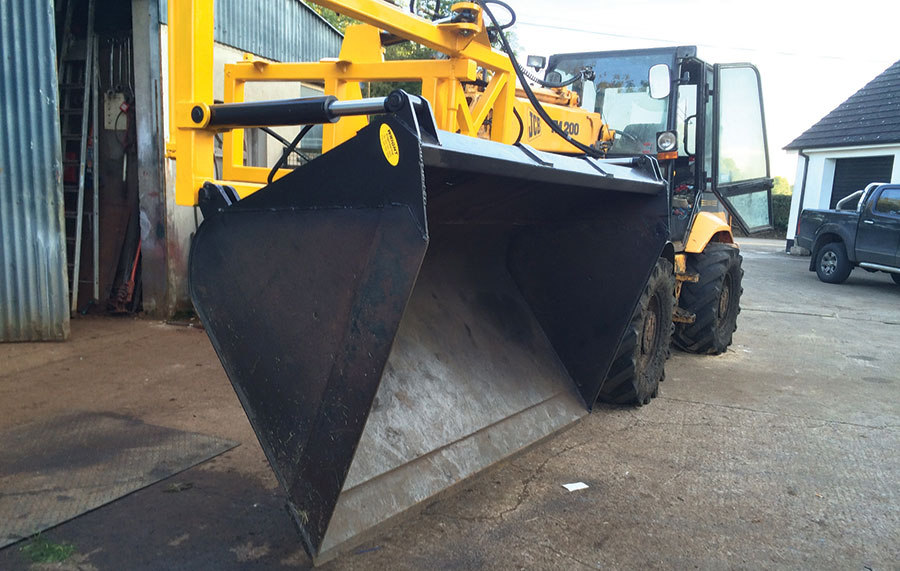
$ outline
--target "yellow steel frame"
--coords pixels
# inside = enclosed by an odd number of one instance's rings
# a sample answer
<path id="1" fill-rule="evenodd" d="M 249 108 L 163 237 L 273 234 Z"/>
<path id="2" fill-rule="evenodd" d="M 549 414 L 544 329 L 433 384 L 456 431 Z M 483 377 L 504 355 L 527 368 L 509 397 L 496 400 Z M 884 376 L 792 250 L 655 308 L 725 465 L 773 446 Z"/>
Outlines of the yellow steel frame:
<path id="1" fill-rule="evenodd" d="M 453 10 L 471 10 L 476 21 L 438 24 L 422 19 L 382 0 L 312 0 L 319 4 L 365 23 L 347 28 L 339 58 L 315 63 L 275 63 L 258 60 L 247 54 L 243 61 L 225 66 L 224 103 L 244 101 L 244 88 L 247 82 L 316 81 L 324 83 L 325 93 L 342 100 L 361 99 L 360 81 L 422 81 L 422 94 L 432 105 L 439 129 L 474 136 L 487 132 L 492 140 L 512 144 L 521 134 L 514 108 L 525 123 L 522 141 L 544 150 L 573 153 L 578 150 L 551 132 L 549 126 L 531 123 L 536 117 L 528 101 L 516 98 L 516 77 L 509 57 L 491 47 L 479 5 L 464 2 L 453 5 Z M 213 103 L 213 0 L 169 0 L 169 102 L 171 115 L 167 156 L 176 159 L 176 203 L 184 205 L 196 205 L 198 189 L 206 182 L 214 179 L 214 131 L 191 120 L 190 111 L 196 105 L 205 106 Z M 242 198 L 265 185 L 268 169 L 243 165 L 243 129 L 224 131 L 222 180 L 215 181 L 235 187 Z M 607 134 L 598 115 L 577 108 L 577 97 L 567 97 L 569 105 L 544 104 L 554 121 L 565 125 L 573 138 L 590 145 Z M 448 59 L 397 61 L 384 61 L 381 40 L 382 30 L 446 54 Z M 345 117 L 336 123 L 323 126 L 323 153 L 351 137 L 366 124 L 366 117 Z M 475 97 L 467 96 L 465 82 L 487 79 L 487 87 Z"/>

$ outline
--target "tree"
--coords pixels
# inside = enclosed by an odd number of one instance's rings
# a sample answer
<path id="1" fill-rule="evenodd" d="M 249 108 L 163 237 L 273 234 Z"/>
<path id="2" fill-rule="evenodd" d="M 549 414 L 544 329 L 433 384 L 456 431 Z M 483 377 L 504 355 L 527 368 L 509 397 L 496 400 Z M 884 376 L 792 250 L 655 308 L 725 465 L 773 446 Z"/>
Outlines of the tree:
<path id="1" fill-rule="evenodd" d="M 409 10 L 412 2 L 412 10 L 418 15 L 426 19 L 435 20 L 449 16 L 451 12 L 452 0 L 388 0 L 399 7 Z M 435 51 L 414 42 L 402 42 L 386 46 L 384 56 L 386 60 L 434 59 Z M 395 89 L 402 89 L 412 94 L 421 95 L 421 82 L 372 82 L 361 86 L 365 96 L 385 96 Z M 309 2 L 311 8 L 342 33 L 344 33 L 348 25 L 360 23 L 351 18 Z M 515 50 L 516 42 L 515 35 L 509 30 L 504 31 L 511 45 Z M 502 26 L 504 14 L 495 14 Z M 499 41 L 494 41 L 495 47 L 500 47 Z"/>
<path id="2" fill-rule="evenodd" d="M 773 188 L 772 193 L 776 195 L 785 195 L 789 196 L 792 195 L 792 187 L 784 177 L 778 176 L 774 176 L 774 184 Z"/>
<path id="3" fill-rule="evenodd" d="M 451 3 L 447 1 L 437 0 L 412 0 L 415 13 L 424 18 L 433 20 L 449 15 Z M 347 16 L 325 8 L 311 2 L 306 2 L 309 6 L 339 31 L 344 33 L 348 25 L 359 22 Z M 402 0 L 387 0 L 400 7 L 407 9 L 409 8 L 409 3 Z"/>
<path id="4" fill-rule="evenodd" d="M 358 23 L 357 21 L 344 15 L 322 7 L 314 3 L 308 2 L 307 5 L 335 28 L 342 34 L 345 32 L 347 26 L 354 23 Z"/>

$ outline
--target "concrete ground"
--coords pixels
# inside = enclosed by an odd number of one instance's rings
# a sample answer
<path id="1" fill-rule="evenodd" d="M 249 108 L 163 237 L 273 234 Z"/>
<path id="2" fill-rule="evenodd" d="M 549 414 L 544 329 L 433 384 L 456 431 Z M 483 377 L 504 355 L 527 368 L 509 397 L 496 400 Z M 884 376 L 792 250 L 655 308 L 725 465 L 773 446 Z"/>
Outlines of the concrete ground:
<path id="1" fill-rule="evenodd" d="M 785 256 L 782 241 L 744 241 L 744 306 L 731 350 L 716 358 L 673 352 L 659 398 L 643 408 L 603 408 L 564 433 L 467 482 L 384 531 L 363 547 L 321 567 L 330 570 L 383 569 L 630 569 L 642 568 L 753 569 L 900 569 L 900 342 L 900 289 L 887 276 L 855 270 L 845 285 L 825 285 L 807 270 L 808 259 Z M 73 341 L 60 344 L 0 345 L 0 430 L 69 410 L 114 411 L 167 427 L 201 432 L 243 442 L 236 450 L 43 533 L 42 541 L 73 544 L 76 551 L 63 565 L 30 564 L 19 543 L 0 552 L 0 569 L 201 569 L 304 568 L 309 566 L 262 453 L 203 331 L 134 319 L 84 319 L 73 322 Z M 587 489 L 568 493 L 560 484 L 585 481 Z"/>

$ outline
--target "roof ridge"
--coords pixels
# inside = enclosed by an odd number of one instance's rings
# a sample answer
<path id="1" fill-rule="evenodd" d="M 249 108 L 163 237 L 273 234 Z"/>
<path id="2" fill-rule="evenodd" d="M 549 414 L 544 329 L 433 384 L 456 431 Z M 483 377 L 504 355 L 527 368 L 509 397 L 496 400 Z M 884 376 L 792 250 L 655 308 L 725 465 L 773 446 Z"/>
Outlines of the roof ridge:
<path id="1" fill-rule="evenodd" d="M 900 59 L 862 87 L 783 148 L 787 150 L 797 150 L 807 148 L 873 144 L 900 141 Z M 880 121 L 879 125 L 872 125 L 873 114 L 879 114 L 876 122 Z"/>

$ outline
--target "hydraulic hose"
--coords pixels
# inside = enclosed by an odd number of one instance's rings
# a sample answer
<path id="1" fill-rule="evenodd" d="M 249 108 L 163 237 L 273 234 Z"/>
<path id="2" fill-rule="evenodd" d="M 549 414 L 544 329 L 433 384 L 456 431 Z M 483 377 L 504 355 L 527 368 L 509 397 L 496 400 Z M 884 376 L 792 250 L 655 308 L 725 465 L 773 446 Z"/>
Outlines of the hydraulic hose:
<path id="1" fill-rule="evenodd" d="M 511 27 L 516 23 L 517 17 L 515 12 L 511 6 L 501 0 L 486 0 L 483 2 L 479 0 L 476 0 L 489 15 L 494 25 L 493 27 L 499 32 L 499 31 L 507 29 Z M 489 11 L 487 11 L 485 4 L 495 4 L 500 6 L 509 12 L 510 16 L 510 21 L 500 26 L 497 21 Z"/>
<path id="2" fill-rule="evenodd" d="M 268 184 L 271 184 L 277 171 L 285 165 L 289 156 L 292 152 L 296 152 L 305 158 L 308 163 L 308 158 L 296 151 L 297 146 L 303 138 L 314 126 L 313 124 L 308 124 L 303 127 L 292 141 L 284 149 L 281 156 L 276 162 L 268 174 L 267 179 Z"/>
<path id="3" fill-rule="evenodd" d="M 603 153 L 598 150 L 577 141 L 564 132 L 549 116 L 532 91 L 516 59 L 513 51 L 501 27 L 492 13 L 488 5 L 492 3 L 499 4 L 512 12 L 511 8 L 499 0 L 475 0 L 482 8 L 497 29 L 502 46 L 509 59 L 528 99 L 541 119 L 550 127 L 552 131 L 585 154 L 594 158 L 603 158 Z"/>

